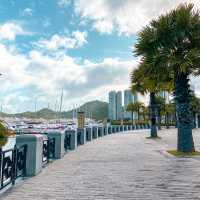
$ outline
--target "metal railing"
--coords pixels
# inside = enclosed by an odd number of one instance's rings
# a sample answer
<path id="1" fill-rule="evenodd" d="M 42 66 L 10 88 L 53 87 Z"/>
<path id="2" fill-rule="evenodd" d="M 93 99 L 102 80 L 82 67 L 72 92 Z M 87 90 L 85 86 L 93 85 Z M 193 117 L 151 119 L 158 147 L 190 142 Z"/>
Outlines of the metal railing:
<path id="1" fill-rule="evenodd" d="M 24 145 L 20 147 L 18 147 L 15 145 L 16 146 L 12 149 L 7 150 L 3 151 L 0 148 L 0 190 L 4 188 L 10 184 L 15 184 L 15 182 L 17 178 L 25 176 L 26 172 L 26 159 L 27 149 L 27 145 Z"/>
<path id="2" fill-rule="evenodd" d="M 55 158 L 55 138 L 49 138 L 44 140 L 43 141 L 43 153 L 42 162 L 45 164 L 49 162 L 51 160 Z"/>

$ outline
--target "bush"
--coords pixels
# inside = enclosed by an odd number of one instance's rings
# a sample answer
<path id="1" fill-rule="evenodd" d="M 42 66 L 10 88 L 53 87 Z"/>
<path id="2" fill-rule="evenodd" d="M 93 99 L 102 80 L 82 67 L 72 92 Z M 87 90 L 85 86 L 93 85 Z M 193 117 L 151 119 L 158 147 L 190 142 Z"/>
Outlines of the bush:
<path id="1" fill-rule="evenodd" d="M 7 135 L 7 130 L 3 124 L 1 122 L 0 125 L 0 138 L 5 138 Z"/>

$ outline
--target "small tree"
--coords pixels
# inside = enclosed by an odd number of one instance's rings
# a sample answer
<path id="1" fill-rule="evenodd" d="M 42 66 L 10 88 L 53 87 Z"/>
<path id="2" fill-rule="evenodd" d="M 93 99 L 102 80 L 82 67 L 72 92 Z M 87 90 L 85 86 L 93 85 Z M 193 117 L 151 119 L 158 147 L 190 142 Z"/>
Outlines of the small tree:
<path id="1" fill-rule="evenodd" d="M 132 102 L 130 103 L 129 103 L 126 109 L 126 111 L 131 112 L 132 120 L 132 126 L 134 124 L 133 113 L 136 112 L 137 113 L 138 121 L 139 123 L 140 117 L 140 109 L 145 105 L 143 103 L 139 102 L 133 102 L 135 103 Z"/>
<path id="2" fill-rule="evenodd" d="M 174 114 L 175 110 L 174 104 L 170 103 L 166 103 L 164 109 L 163 114 L 164 112 L 165 118 L 165 123 L 167 130 L 169 127 L 169 116 L 173 114 Z"/>
<path id="3" fill-rule="evenodd" d="M 200 113 L 200 98 L 196 97 L 194 93 L 192 93 L 191 98 L 191 106 L 193 118 L 193 123 L 195 128 L 196 127 L 196 123 L 197 115 L 199 115 Z"/>
<path id="4" fill-rule="evenodd" d="M 158 123 L 157 121 L 158 127 L 158 129 L 161 130 L 161 126 L 162 114 L 164 110 L 165 106 L 165 99 L 164 98 L 157 95 L 156 98 L 157 111 L 157 115 Z"/>
<path id="5" fill-rule="evenodd" d="M 151 126 L 151 137 L 153 138 L 157 137 L 156 116 L 156 110 L 158 106 L 156 100 L 156 93 L 157 93 L 162 90 L 170 91 L 173 87 L 173 83 L 170 78 L 169 78 L 167 73 L 163 73 L 163 74 L 158 76 L 158 74 L 154 71 L 154 67 L 148 64 L 147 60 L 149 59 L 145 58 L 144 58 L 140 64 L 138 68 L 133 71 L 131 76 L 132 92 L 136 92 L 135 91 L 139 92 L 144 95 L 145 94 L 149 94 L 150 99 L 149 102 L 149 106 Z M 137 47 L 136 50 L 137 52 Z"/>

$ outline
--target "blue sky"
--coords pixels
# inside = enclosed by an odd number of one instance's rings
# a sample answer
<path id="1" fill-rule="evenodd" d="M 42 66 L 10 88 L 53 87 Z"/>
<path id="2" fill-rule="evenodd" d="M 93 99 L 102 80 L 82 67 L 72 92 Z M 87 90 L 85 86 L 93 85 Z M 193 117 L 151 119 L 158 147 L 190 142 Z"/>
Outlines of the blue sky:
<path id="1" fill-rule="evenodd" d="M 37 101 L 37 109 L 45 107 L 49 104 L 51 109 L 55 109 L 60 97 L 61 89 L 64 89 L 64 109 L 66 110 L 88 101 L 98 99 L 107 101 L 107 93 L 111 90 L 123 90 L 129 87 L 130 83 L 129 79 L 129 75 L 132 70 L 137 67 L 138 59 L 132 55 L 132 49 L 136 41 L 138 31 L 152 19 L 183 2 L 193 2 L 197 7 L 200 3 L 196 0 L 189 1 L 175 0 L 152 0 L 151 2 L 148 0 L 135 1 L 131 0 L 76 0 L 0 0 L 0 72 L 4 74 L 0 79 L 0 102 L 3 107 L 3 111 L 11 113 L 20 112 L 27 110 L 34 110 L 35 101 Z"/>

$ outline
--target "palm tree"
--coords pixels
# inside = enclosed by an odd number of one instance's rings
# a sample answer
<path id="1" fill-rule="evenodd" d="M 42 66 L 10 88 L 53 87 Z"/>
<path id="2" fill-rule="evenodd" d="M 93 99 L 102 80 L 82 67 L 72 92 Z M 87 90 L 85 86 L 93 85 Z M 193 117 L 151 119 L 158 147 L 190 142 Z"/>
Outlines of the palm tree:
<path id="1" fill-rule="evenodd" d="M 196 97 L 194 93 L 195 92 L 192 92 L 191 99 L 192 114 L 193 116 L 193 124 L 195 128 L 196 126 L 196 121 L 197 117 L 200 113 L 200 98 Z"/>
<path id="2" fill-rule="evenodd" d="M 138 102 L 133 102 L 129 103 L 127 107 L 126 106 L 126 111 L 131 112 L 132 120 L 132 126 L 134 124 L 133 115 L 134 112 L 136 112 L 138 117 L 138 123 L 140 119 L 140 110 L 143 106 L 144 108 L 144 104 L 140 102 L 136 101 Z"/>
<path id="3" fill-rule="evenodd" d="M 142 113 L 144 122 L 148 121 L 149 111 L 149 107 L 144 106 L 143 108 L 142 106 Z"/>
<path id="4" fill-rule="evenodd" d="M 157 20 L 153 20 L 150 25 L 144 28 L 139 35 L 136 47 L 136 52 L 138 56 L 147 57 L 147 62 L 148 62 L 157 69 L 157 74 L 162 74 L 167 71 L 174 80 L 174 92 L 178 122 L 178 139 L 177 150 L 183 152 L 191 152 L 195 151 L 192 133 L 192 114 L 190 100 L 190 88 L 189 79 L 190 75 L 199 75 L 200 73 L 200 33 L 200 16 L 199 11 L 192 9 L 194 8 L 193 4 L 181 4 L 180 6 L 168 13 L 159 17 Z"/>
<path id="5" fill-rule="evenodd" d="M 156 98 L 157 110 L 158 124 L 157 122 L 158 126 L 158 129 L 161 130 L 161 122 L 162 114 L 164 110 L 165 106 L 165 99 L 164 98 L 157 95 Z"/>
<path id="6" fill-rule="evenodd" d="M 133 71 L 131 75 L 132 92 L 136 92 L 135 91 L 139 92 L 143 95 L 150 93 L 150 100 L 149 102 L 150 106 L 150 110 L 151 130 L 151 137 L 153 138 L 157 137 L 156 117 L 157 102 L 156 101 L 156 93 L 157 93 L 163 89 L 168 90 L 170 90 L 173 86 L 172 82 L 170 81 L 166 82 L 164 81 L 162 82 L 158 80 L 164 80 L 164 76 L 166 80 L 166 73 L 162 74 L 162 77 L 158 76 L 156 72 L 154 72 L 154 67 L 146 64 L 146 59 L 144 59 L 140 64 L 138 68 Z"/>
<path id="7" fill-rule="evenodd" d="M 169 127 L 169 119 L 170 115 L 172 115 L 175 111 L 174 105 L 171 103 L 166 103 L 164 108 L 163 112 L 165 116 L 165 123 L 167 130 Z"/>

